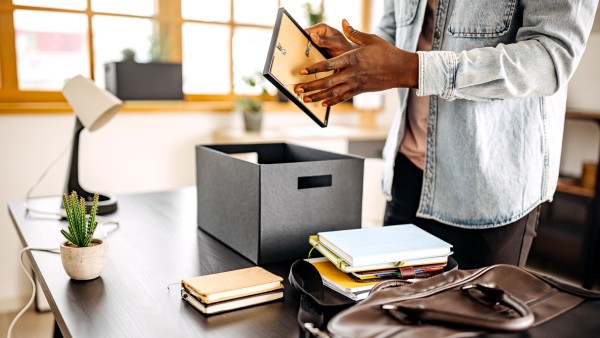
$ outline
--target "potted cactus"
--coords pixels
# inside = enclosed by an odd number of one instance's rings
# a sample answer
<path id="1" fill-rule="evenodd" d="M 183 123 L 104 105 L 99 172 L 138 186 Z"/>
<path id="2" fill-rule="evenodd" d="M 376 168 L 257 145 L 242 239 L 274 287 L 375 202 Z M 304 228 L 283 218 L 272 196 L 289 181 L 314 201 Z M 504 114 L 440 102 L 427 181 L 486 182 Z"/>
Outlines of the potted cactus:
<path id="1" fill-rule="evenodd" d="M 95 193 L 89 216 L 86 213 L 86 207 L 84 197 L 79 198 L 76 192 L 72 192 L 70 196 L 63 194 L 63 204 L 66 212 L 68 224 L 68 231 L 62 229 L 61 232 L 67 240 L 61 244 L 60 248 L 61 258 L 65 271 L 72 279 L 79 280 L 90 280 L 98 277 L 103 272 L 106 244 L 101 240 L 92 238 L 97 225 L 96 217 L 99 195 Z"/>

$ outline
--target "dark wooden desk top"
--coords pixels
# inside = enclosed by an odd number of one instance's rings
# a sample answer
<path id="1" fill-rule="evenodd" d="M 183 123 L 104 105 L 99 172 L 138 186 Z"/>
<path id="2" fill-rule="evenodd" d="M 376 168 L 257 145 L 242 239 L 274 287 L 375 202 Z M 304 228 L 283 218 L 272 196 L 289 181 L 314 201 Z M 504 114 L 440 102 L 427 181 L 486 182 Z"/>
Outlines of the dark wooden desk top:
<path id="1" fill-rule="evenodd" d="M 298 337 L 297 317 L 298 300 L 287 281 L 287 276 L 291 262 L 263 266 L 285 279 L 285 300 L 206 317 L 180 299 L 179 284 L 168 286 L 186 277 L 219 272 L 252 266 L 251 262 L 231 250 L 196 227 L 196 191 L 193 187 L 172 191 L 117 196 L 119 210 L 114 214 L 106 216 L 119 220 L 121 226 L 106 239 L 108 247 L 105 269 L 100 278 L 86 282 L 72 281 L 64 272 L 59 255 L 45 252 L 32 252 L 30 256 L 33 269 L 44 290 L 57 322 L 65 337 L 279 337 Z M 23 244 L 32 247 L 57 247 L 64 240 L 59 231 L 67 222 L 36 217 L 26 212 L 23 201 L 9 203 L 9 211 Z M 60 206 L 59 197 L 32 201 L 36 208 L 55 210 Z"/>

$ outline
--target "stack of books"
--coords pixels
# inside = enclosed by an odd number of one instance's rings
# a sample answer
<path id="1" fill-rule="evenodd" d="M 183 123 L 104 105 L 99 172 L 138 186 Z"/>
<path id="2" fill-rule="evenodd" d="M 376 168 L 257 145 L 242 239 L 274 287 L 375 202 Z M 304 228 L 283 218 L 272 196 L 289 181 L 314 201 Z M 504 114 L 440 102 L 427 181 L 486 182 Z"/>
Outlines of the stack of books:
<path id="1" fill-rule="evenodd" d="M 241 308 L 264 303 L 276 300 L 283 298 L 283 289 L 282 278 L 260 267 L 256 266 L 249 268 L 241 269 L 219 273 L 188 278 L 182 280 L 181 285 L 181 297 L 190 304 L 204 314 L 212 314 Z"/>
<path id="2" fill-rule="evenodd" d="M 376 228 L 356 229 L 322 232 L 309 237 L 309 243 L 325 257 L 321 259 L 308 259 L 321 274 L 324 285 L 354 300 L 364 299 L 374 285 L 383 280 L 390 279 L 399 279 L 411 282 L 419 278 L 425 278 L 443 272 L 452 253 L 452 245 L 427 232 L 412 224 L 403 224 Z"/>

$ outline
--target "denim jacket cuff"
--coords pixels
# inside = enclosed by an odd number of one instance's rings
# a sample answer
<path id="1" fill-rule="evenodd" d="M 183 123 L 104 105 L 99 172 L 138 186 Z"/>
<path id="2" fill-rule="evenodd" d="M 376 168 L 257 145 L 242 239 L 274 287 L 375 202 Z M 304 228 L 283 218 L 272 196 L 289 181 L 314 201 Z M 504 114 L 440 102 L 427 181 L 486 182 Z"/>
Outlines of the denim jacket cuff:
<path id="1" fill-rule="evenodd" d="M 446 51 L 418 51 L 419 65 L 418 88 L 416 94 L 420 96 L 438 95 L 442 98 L 449 100 L 455 99 L 454 95 L 455 83 L 455 78 L 457 63 L 457 56 L 454 52 Z"/>

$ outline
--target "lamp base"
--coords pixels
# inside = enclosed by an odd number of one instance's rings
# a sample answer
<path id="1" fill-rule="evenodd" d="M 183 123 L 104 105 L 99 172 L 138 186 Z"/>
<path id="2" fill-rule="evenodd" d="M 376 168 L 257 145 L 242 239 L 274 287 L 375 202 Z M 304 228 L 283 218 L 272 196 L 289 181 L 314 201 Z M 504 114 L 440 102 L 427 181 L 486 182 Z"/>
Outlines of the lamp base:
<path id="1" fill-rule="evenodd" d="M 117 208 L 117 201 L 115 197 L 108 195 L 99 194 L 99 200 L 97 210 L 97 215 L 103 215 L 110 214 L 116 212 Z M 82 189 L 77 189 L 75 190 L 80 198 L 84 198 L 86 206 L 86 212 L 89 213 L 92 207 L 94 194 L 86 191 Z"/>
<path id="2" fill-rule="evenodd" d="M 99 199 L 97 211 L 97 215 L 104 215 L 113 213 L 117 211 L 117 201 L 115 197 L 113 196 L 99 194 Z M 89 204 L 89 208 L 91 208 L 91 202 L 88 203 L 86 198 L 86 209 L 88 208 L 88 204 Z M 92 197 L 93 199 L 93 194 Z"/>

